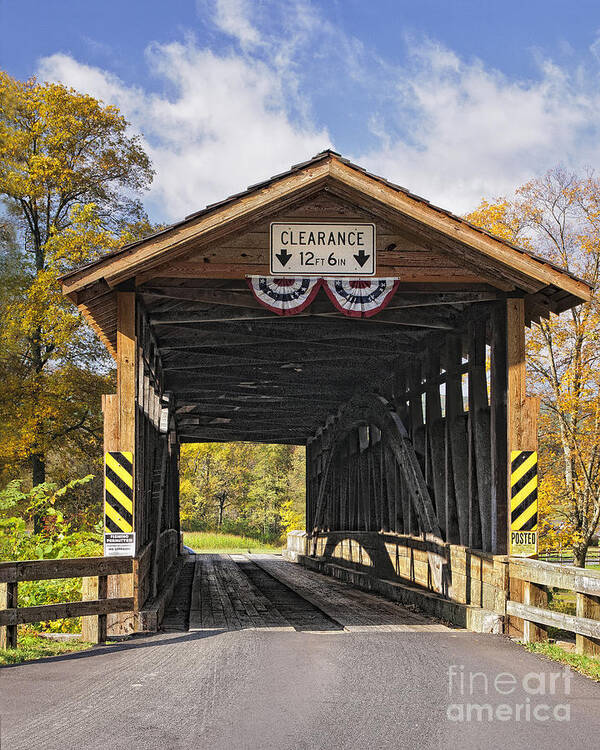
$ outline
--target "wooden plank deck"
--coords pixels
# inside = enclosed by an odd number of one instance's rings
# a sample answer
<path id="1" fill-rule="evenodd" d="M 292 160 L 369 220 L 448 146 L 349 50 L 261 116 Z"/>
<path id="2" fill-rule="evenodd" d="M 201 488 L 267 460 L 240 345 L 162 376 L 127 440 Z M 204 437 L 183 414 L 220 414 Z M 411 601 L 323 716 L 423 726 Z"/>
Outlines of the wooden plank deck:
<path id="1" fill-rule="evenodd" d="M 441 623 L 377 595 L 357 590 L 349 585 L 310 571 L 271 555 L 235 555 L 203 554 L 196 557 L 191 593 L 189 620 L 189 630 L 220 630 L 263 629 L 320 632 L 366 631 L 403 632 L 446 632 L 450 629 Z"/>

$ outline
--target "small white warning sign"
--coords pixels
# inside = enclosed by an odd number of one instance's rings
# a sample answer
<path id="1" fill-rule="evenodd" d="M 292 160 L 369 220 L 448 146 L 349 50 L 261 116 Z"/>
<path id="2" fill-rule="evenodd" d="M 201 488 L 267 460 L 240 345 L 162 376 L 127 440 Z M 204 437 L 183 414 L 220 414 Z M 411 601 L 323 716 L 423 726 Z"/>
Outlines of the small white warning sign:
<path id="1" fill-rule="evenodd" d="M 104 556 L 135 556 L 135 532 L 131 533 L 104 533 Z"/>

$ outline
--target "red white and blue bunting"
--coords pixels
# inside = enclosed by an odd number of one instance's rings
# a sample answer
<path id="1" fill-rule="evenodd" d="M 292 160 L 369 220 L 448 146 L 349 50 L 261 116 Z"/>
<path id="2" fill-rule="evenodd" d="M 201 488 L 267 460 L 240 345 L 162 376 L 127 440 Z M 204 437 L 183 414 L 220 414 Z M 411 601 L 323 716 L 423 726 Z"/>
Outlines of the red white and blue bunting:
<path id="1" fill-rule="evenodd" d="M 392 278 L 366 278 L 336 279 L 263 277 L 251 277 L 247 279 L 250 288 L 259 303 L 279 315 L 294 315 L 304 310 L 314 299 L 321 285 L 337 310 L 350 317 L 370 317 L 383 310 L 392 298 L 400 281 Z"/>
<path id="2" fill-rule="evenodd" d="M 248 281 L 249 286 L 255 297 L 261 304 L 279 315 L 292 315 L 301 312 L 313 301 L 321 285 L 321 278 L 291 278 L 269 277 L 250 277 Z"/>
<path id="3" fill-rule="evenodd" d="M 345 315 L 358 318 L 370 317 L 381 311 L 391 301 L 400 281 L 392 278 L 369 278 L 367 279 L 353 279 L 325 280 L 324 285 L 326 293 L 336 308 Z"/>

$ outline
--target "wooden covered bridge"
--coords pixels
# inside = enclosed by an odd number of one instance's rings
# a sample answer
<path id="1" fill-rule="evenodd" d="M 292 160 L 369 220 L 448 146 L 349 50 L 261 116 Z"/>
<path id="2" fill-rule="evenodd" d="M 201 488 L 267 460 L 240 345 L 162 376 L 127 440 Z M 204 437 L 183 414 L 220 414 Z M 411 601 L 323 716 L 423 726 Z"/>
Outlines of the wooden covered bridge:
<path id="1" fill-rule="evenodd" d="M 589 286 L 565 271 L 499 239 L 327 150 L 308 161 L 202 210 L 152 236 L 109 254 L 62 279 L 64 293 L 76 304 L 117 361 L 117 393 L 104 399 L 105 441 L 115 501 L 107 533 L 134 532 L 133 591 L 125 591 L 131 579 L 115 579 L 114 592 L 133 597 L 137 613 L 169 582 L 179 550 L 178 449 L 182 442 L 245 441 L 306 445 L 307 533 L 292 535 L 290 554 L 315 567 L 358 581 L 365 575 L 427 589 L 441 598 L 498 612 L 498 592 L 506 589 L 501 564 L 508 551 L 511 522 L 510 453 L 535 451 L 538 401 L 527 397 L 525 382 L 525 327 L 552 313 L 560 313 L 590 297 Z M 537 510 L 517 495 L 512 516 L 529 535 L 512 538 L 531 553 L 535 540 Z M 526 452 L 527 482 L 535 476 L 535 457 Z M 132 493 L 127 490 L 127 472 L 133 476 Z"/>

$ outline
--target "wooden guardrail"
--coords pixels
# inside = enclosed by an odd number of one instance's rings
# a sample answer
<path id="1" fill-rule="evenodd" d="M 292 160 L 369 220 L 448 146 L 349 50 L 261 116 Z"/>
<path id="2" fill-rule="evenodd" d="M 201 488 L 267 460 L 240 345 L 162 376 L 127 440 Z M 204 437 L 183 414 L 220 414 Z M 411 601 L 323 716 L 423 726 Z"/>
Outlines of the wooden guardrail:
<path id="1" fill-rule="evenodd" d="M 96 558 L 83 558 L 0 562 L 0 648 L 10 647 L 15 648 L 17 644 L 17 628 L 19 624 L 91 615 L 98 616 L 98 642 L 106 641 L 106 614 L 132 611 L 134 607 L 134 597 L 107 598 L 108 588 L 108 576 L 132 573 L 134 561 L 132 557 Z M 28 607 L 18 607 L 18 582 L 69 578 L 98 577 L 98 590 L 97 599 L 83 601 L 58 603 Z"/>
<path id="2" fill-rule="evenodd" d="M 535 560 L 509 558 L 509 598 L 506 606 L 507 615 L 511 618 L 518 618 L 523 624 L 523 637 L 526 642 L 546 640 L 548 626 L 575 633 L 578 653 L 600 654 L 600 571 L 590 570 Z M 548 587 L 576 592 L 576 616 L 554 611 L 548 607 Z"/>

